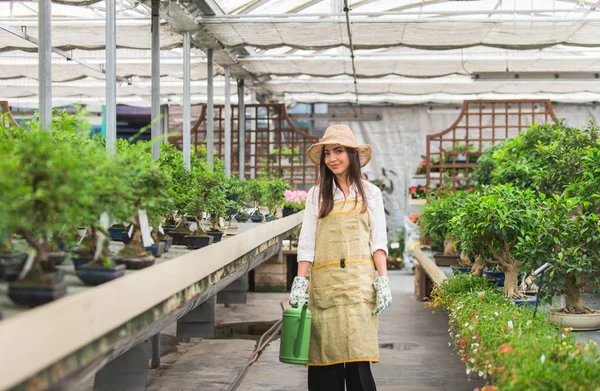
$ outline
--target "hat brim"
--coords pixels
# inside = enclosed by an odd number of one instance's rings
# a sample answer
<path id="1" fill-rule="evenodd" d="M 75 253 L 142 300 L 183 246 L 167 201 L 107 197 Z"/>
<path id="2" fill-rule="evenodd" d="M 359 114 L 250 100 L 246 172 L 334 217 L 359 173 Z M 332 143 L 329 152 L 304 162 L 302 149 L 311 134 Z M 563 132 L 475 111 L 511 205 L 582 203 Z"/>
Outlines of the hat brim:
<path id="1" fill-rule="evenodd" d="M 323 149 L 325 145 L 338 144 L 348 148 L 357 149 L 359 154 L 360 166 L 363 167 L 371 161 L 372 149 L 369 144 L 361 144 L 357 146 L 343 144 L 335 140 L 331 140 L 333 141 L 328 141 L 316 143 L 310 146 L 306 153 L 309 158 L 315 165 L 319 165 Z"/>

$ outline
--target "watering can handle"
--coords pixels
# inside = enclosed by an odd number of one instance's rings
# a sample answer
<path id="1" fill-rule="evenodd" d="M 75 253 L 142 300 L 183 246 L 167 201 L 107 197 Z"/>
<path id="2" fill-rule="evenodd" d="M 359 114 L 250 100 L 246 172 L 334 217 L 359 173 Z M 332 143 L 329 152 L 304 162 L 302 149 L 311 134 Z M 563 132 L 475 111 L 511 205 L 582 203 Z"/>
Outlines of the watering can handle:
<path id="1" fill-rule="evenodd" d="M 304 333 L 304 326 L 305 324 L 307 307 L 308 303 L 306 302 L 301 302 L 298 304 L 302 306 L 301 316 L 299 321 L 300 323 L 298 329 L 298 333 L 295 339 L 294 350 L 294 356 L 299 357 L 301 353 L 302 344 L 302 340 Z"/>

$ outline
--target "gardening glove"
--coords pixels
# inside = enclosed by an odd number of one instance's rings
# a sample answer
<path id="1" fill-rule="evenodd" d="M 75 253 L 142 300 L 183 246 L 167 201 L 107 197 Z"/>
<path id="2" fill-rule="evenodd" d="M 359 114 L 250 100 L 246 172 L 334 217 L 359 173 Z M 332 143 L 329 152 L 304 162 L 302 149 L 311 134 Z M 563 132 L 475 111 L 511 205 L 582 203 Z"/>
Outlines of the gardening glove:
<path id="1" fill-rule="evenodd" d="M 305 302 L 305 299 L 309 281 L 306 277 L 298 276 L 294 278 L 289 299 L 289 304 L 293 307 L 297 307 L 299 302 Z"/>
<path id="2" fill-rule="evenodd" d="M 379 315 L 386 309 L 391 305 L 392 299 L 391 291 L 389 285 L 389 281 L 387 276 L 380 276 L 372 283 L 376 291 L 377 302 L 377 306 L 373 309 L 373 315 Z"/>

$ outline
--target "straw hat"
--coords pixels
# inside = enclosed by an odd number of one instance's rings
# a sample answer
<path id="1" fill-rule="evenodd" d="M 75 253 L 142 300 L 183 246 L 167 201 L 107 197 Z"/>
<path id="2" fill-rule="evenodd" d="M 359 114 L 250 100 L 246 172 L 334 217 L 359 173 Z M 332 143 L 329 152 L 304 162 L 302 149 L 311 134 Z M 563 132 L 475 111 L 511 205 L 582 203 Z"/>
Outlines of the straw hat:
<path id="1" fill-rule="evenodd" d="M 372 152 L 371 146 L 367 144 L 357 144 L 355 137 L 349 127 L 342 124 L 338 124 L 327 128 L 323 137 L 320 142 L 313 144 L 307 151 L 307 155 L 314 164 L 319 165 L 324 145 L 340 144 L 340 145 L 358 150 L 360 162 L 360 166 L 363 167 L 370 161 Z"/>

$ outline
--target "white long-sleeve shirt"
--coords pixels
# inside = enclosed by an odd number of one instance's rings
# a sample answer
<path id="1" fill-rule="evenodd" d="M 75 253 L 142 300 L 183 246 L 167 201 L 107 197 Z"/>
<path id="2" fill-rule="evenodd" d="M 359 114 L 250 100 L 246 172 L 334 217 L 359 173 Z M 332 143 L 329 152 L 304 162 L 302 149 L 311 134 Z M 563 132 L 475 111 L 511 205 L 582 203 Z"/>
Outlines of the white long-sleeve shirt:
<path id="1" fill-rule="evenodd" d="M 371 253 L 373 254 L 380 249 L 388 253 L 387 244 L 387 239 L 386 224 L 382 193 L 378 187 L 367 181 L 363 180 L 364 191 L 367 198 L 367 207 L 370 214 L 370 225 L 371 229 L 370 240 Z M 315 249 L 316 237 L 316 231 L 318 220 L 318 215 L 320 204 L 319 195 L 319 186 L 313 186 L 308 192 L 298 247 L 298 261 L 306 261 L 313 262 Z M 334 185 L 334 201 L 343 201 L 345 198 L 343 192 Z M 354 201 L 357 197 L 356 186 L 352 185 L 347 200 Z"/>

